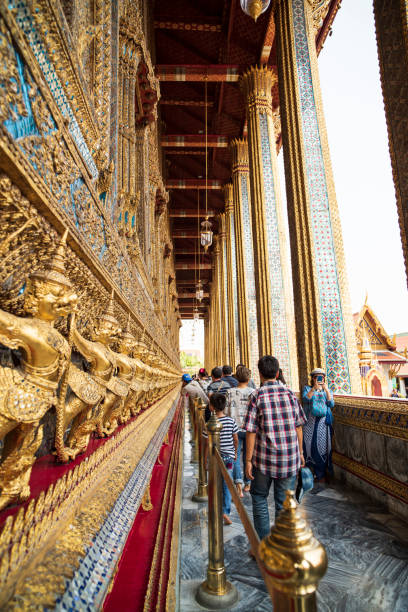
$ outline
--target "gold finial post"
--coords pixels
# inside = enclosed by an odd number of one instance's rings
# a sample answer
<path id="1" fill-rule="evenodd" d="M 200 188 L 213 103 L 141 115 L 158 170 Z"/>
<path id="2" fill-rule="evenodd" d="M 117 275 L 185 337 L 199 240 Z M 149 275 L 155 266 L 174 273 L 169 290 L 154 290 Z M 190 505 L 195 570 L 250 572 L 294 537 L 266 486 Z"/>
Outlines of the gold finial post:
<path id="1" fill-rule="evenodd" d="M 269 535 L 262 540 L 259 547 L 259 557 L 265 569 L 268 589 L 272 596 L 274 609 L 280 612 L 313 612 L 317 611 L 316 600 L 316 591 L 319 582 L 327 570 L 327 556 L 324 547 L 313 535 L 312 531 L 300 514 L 294 496 L 294 492 L 288 490 L 281 512 Z"/>
<path id="2" fill-rule="evenodd" d="M 202 434 L 202 429 L 205 418 L 205 404 L 200 397 L 198 400 L 198 422 L 199 448 L 199 475 L 197 491 L 192 497 L 192 501 L 199 502 L 208 502 L 207 481 L 207 477 L 205 465 L 204 448 L 204 440 Z"/>
<path id="3" fill-rule="evenodd" d="M 208 548 L 209 556 L 208 561 L 207 578 L 199 587 L 196 594 L 196 600 L 202 606 L 211 610 L 231 608 L 238 600 L 238 593 L 234 585 L 227 581 L 224 560 L 222 504 L 222 478 L 214 453 L 215 448 L 220 449 L 220 433 L 222 429 L 222 425 L 217 419 L 213 412 L 207 424 L 209 451 L 208 504 Z"/>

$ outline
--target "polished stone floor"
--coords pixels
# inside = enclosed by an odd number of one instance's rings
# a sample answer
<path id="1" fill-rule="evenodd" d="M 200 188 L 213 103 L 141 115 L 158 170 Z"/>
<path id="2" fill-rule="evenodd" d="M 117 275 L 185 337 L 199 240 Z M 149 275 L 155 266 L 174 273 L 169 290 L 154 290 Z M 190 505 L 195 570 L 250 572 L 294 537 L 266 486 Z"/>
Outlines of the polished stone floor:
<path id="1" fill-rule="evenodd" d="M 325 545 L 329 560 L 328 571 L 320 583 L 318 593 L 318 608 L 320 612 L 408 612 L 408 523 L 404 523 L 367 497 L 334 484 L 323 488 L 317 493 L 311 492 L 304 497 L 301 508 L 315 535 Z M 194 600 L 195 591 L 206 575 L 208 547 L 207 536 L 207 509 L 205 504 L 198 504 L 191 501 L 197 482 L 196 468 L 190 462 L 189 432 L 186 428 L 183 487 L 182 532 L 179 573 L 180 579 L 179 612 L 195 612 L 203 609 Z M 246 536 L 234 506 L 231 515 L 233 525 L 224 527 L 225 562 L 228 579 L 235 584 L 239 592 L 239 602 L 233 607 L 234 612 L 264 612 L 273 608 L 257 566 L 247 555 L 248 545 Z M 251 498 L 247 492 L 243 502 L 252 517 Z M 273 518 L 273 497 L 271 493 L 270 512 Z"/>

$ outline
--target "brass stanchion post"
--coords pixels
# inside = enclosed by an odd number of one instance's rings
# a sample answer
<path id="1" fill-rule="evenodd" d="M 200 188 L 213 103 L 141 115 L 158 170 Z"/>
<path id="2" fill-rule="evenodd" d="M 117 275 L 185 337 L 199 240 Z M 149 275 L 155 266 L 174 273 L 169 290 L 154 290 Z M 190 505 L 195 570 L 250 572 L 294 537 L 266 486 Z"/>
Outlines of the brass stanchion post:
<path id="1" fill-rule="evenodd" d="M 220 448 L 220 433 L 222 426 L 213 413 L 207 424 L 209 451 L 208 503 L 208 548 L 209 556 L 208 561 L 207 578 L 199 587 L 196 594 L 196 599 L 199 604 L 212 610 L 229 608 L 238 600 L 238 592 L 234 585 L 227 581 L 224 563 L 223 529 L 222 506 L 222 485 L 221 474 L 214 453 L 214 447 Z"/>
<path id="2" fill-rule="evenodd" d="M 204 453 L 204 440 L 202 434 L 202 429 L 205 418 L 205 410 L 206 406 L 200 397 L 199 401 L 198 416 L 199 449 L 199 476 L 197 492 L 193 495 L 192 500 L 196 502 L 207 502 L 208 498 L 207 489 L 207 478 Z"/>
<path id="3" fill-rule="evenodd" d="M 274 609 L 280 612 L 316 612 L 316 591 L 319 582 L 327 570 L 327 557 L 325 549 L 315 537 L 298 510 L 293 491 L 288 490 L 282 510 L 270 534 L 262 540 L 259 546 L 259 556 L 266 572 L 265 579 L 273 601 Z"/>

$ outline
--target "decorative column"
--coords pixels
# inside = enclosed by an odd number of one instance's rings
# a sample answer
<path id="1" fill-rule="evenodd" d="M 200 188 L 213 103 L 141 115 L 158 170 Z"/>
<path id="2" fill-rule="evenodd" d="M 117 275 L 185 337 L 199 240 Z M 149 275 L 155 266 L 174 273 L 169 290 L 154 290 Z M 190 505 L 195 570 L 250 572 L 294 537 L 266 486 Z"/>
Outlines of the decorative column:
<path id="1" fill-rule="evenodd" d="M 219 275 L 220 321 L 220 325 L 222 329 L 221 357 L 221 361 L 220 365 L 229 364 L 229 350 L 228 346 L 230 340 L 228 310 L 228 297 L 227 274 L 227 252 L 226 237 L 225 214 L 223 213 L 218 215 L 219 229 L 219 237 L 218 244 L 219 248 L 218 271 Z"/>
<path id="2" fill-rule="evenodd" d="M 336 200 L 319 84 L 314 32 L 310 2 L 302 0 L 285 0 L 278 3 L 276 13 L 277 43 L 279 83 L 289 225 L 291 240 L 291 253 L 294 295 L 296 307 L 296 332 L 300 381 L 304 385 L 312 368 L 317 366 L 326 367 L 328 382 L 335 393 L 361 393 L 356 343 L 350 308 L 340 223 Z"/>
<path id="3" fill-rule="evenodd" d="M 401 0 L 374 0 L 374 10 L 377 44 L 384 104 L 388 130 L 389 146 L 398 211 L 401 237 L 407 275 L 408 277 L 408 157 L 407 153 L 408 131 L 408 24 L 408 3 Z"/>
<path id="4" fill-rule="evenodd" d="M 233 195 L 236 244 L 238 302 L 238 309 L 240 348 L 240 361 L 251 369 L 253 378 L 258 375 L 257 364 L 259 357 L 257 327 L 257 313 L 254 266 L 252 231 L 249 186 L 249 165 L 247 140 L 236 140 L 232 142 L 232 161 Z"/>
<path id="5" fill-rule="evenodd" d="M 288 256 L 277 168 L 276 142 L 272 112 L 272 87 L 276 81 L 276 77 L 268 67 L 251 67 L 242 77 L 241 83 L 247 106 L 252 220 L 257 304 L 259 355 L 272 354 L 278 358 L 286 379 L 291 386 L 297 387 L 297 372 L 293 329 L 294 323 L 292 292 L 290 284 Z"/>
<path id="6" fill-rule="evenodd" d="M 214 311 L 213 321 L 214 323 L 214 332 L 213 336 L 214 346 L 214 365 L 220 365 L 222 356 L 221 354 L 222 338 L 222 327 L 220 323 L 220 315 L 221 311 L 220 307 L 219 266 L 219 254 L 220 252 L 218 240 L 218 236 L 214 236 L 214 244 L 212 265 L 214 304 L 213 312 Z"/>
<path id="7" fill-rule="evenodd" d="M 226 226 L 227 270 L 228 302 L 228 315 L 229 341 L 229 362 L 235 371 L 236 365 L 240 362 L 239 353 L 239 332 L 238 309 L 237 278 L 236 238 L 235 235 L 235 220 L 233 196 L 233 186 L 231 182 L 224 186 L 224 191 L 226 218 Z"/>
<path id="8" fill-rule="evenodd" d="M 204 317 L 204 367 L 207 368 L 209 367 L 209 334 L 210 330 L 209 323 L 209 317 L 207 312 Z"/>

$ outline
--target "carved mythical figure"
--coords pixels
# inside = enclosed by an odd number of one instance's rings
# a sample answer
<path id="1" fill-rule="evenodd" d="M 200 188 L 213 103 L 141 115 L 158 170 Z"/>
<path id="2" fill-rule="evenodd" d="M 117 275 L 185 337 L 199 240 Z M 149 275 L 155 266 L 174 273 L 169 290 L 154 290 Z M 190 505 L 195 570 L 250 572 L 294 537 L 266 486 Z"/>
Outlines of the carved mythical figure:
<path id="1" fill-rule="evenodd" d="M 74 345 L 90 364 L 90 376 L 103 390 L 103 400 L 92 408 L 78 395 L 70 400 L 74 405 L 73 409 L 68 405 L 68 410 L 72 415 L 75 411 L 78 415 L 74 420 L 68 439 L 68 446 L 78 452 L 82 452 L 86 449 L 92 432 L 96 430 L 99 435 L 105 435 L 104 428 L 104 422 L 116 403 L 123 402 L 128 392 L 128 388 L 115 374 L 116 366 L 116 354 L 110 349 L 110 345 L 119 335 L 121 331 L 119 324 L 114 315 L 114 299 L 112 294 L 106 313 L 102 315 L 94 332 L 92 341 L 86 339 L 75 329 L 73 333 Z"/>
<path id="2" fill-rule="evenodd" d="M 142 337 L 138 342 L 136 346 L 136 350 L 138 351 L 138 355 L 139 359 L 143 362 L 144 366 L 143 387 L 143 391 L 139 400 L 142 409 L 145 409 L 153 403 L 152 395 L 151 393 L 152 389 L 152 385 L 154 373 L 148 362 L 149 350 Z"/>
<path id="3" fill-rule="evenodd" d="M 0 510 L 11 503 L 25 501 L 30 495 L 29 481 L 36 452 L 42 442 L 42 429 L 39 425 L 40 420 L 51 406 L 56 404 L 58 385 L 70 359 L 69 344 L 54 327 L 54 323 L 60 316 L 65 316 L 73 310 L 77 302 L 77 298 L 65 273 L 64 260 L 67 231 L 60 242 L 52 261 L 41 270 L 30 275 L 26 284 L 24 309 L 31 317 L 22 318 L 0 310 L 0 342 L 12 349 L 20 349 L 22 354 L 21 362 L 18 367 L 0 367 L 0 437 L 4 442 L 0 466 Z"/>
<path id="4" fill-rule="evenodd" d="M 144 390 L 143 383 L 145 372 L 145 367 L 143 363 L 138 357 L 137 349 L 138 345 L 136 338 L 131 334 L 129 326 L 130 322 L 128 318 L 128 325 L 122 337 L 119 348 L 121 355 L 127 355 L 132 367 L 133 377 L 130 383 L 130 391 L 125 403 L 125 412 L 124 417 L 126 421 L 130 416 L 134 416 L 140 412 L 141 408 L 139 401 Z M 125 380 L 126 373 L 121 371 L 121 367 L 119 366 L 118 376 L 124 380 Z"/>
<path id="5" fill-rule="evenodd" d="M 117 402 L 112 408 L 109 413 L 105 415 L 104 426 L 103 432 L 108 435 L 114 432 L 119 423 L 124 424 L 132 415 L 136 415 L 138 411 L 137 400 L 142 389 L 141 382 L 141 378 L 143 371 L 143 364 L 137 359 L 130 357 L 135 347 L 136 340 L 130 331 L 130 319 L 121 337 L 119 348 L 119 353 L 115 353 L 118 379 L 127 387 L 128 391 L 127 396 L 123 398 L 123 402 Z"/>

